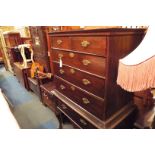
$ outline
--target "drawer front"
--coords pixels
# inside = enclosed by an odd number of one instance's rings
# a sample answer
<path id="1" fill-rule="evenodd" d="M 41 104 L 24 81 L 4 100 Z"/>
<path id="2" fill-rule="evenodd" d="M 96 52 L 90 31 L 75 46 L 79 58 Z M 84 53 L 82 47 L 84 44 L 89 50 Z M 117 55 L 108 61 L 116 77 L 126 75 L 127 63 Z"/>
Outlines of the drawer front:
<path id="1" fill-rule="evenodd" d="M 55 77 L 56 84 L 57 90 L 63 94 L 67 97 L 74 101 L 76 103 L 81 106 L 88 111 L 96 116 L 100 118 L 102 118 L 103 113 L 104 109 L 103 106 L 104 108 L 104 101 L 97 98 L 89 94 L 74 86 L 64 81 L 59 79 L 60 78 Z"/>
<path id="2" fill-rule="evenodd" d="M 53 48 L 58 48 L 62 49 L 60 48 L 65 49 L 70 49 L 70 45 L 71 47 L 70 42 L 70 38 L 68 37 L 52 37 L 52 44 L 51 44 Z"/>
<path id="3" fill-rule="evenodd" d="M 106 58 L 102 57 L 100 57 L 84 54 L 75 53 L 63 51 L 57 50 L 53 50 L 53 60 L 59 62 L 61 58 L 62 62 L 62 64 L 66 64 L 71 66 L 73 67 L 80 68 L 82 70 L 95 74 L 100 76 L 105 77 L 106 63 Z"/>
<path id="4" fill-rule="evenodd" d="M 106 37 L 99 37 L 93 36 L 95 37 L 72 37 L 71 40 L 71 49 L 77 51 L 85 52 L 87 53 L 91 53 L 101 56 L 106 56 Z"/>
<path id="5" fill-rule="evenodd" d="M 39 96 L 40 96 L 40 92 L 39 87 L 37 83 L 35 84 L 29 80 L 28 79 L 29 87 L 33 92 Z"/>
<path id="6" fill-rule="evenodd" d="M 105 80 L 94 76 L 86 73 L 84 72 L 82 72 L 76 69 L 66 66 L 64 66 L 64 64 L 62 68 L 60 68 L 58 63 L 53 63 L 54 68 L 55 72 L 55 74 L 64 79 L 90 92 L 100 97 L 104 98 L 105 81 Z"/>
<path id="7" fill-rule="evenodd" d="M 42 98 L 42 102 L 48 106 L 52 111 L 56 112 L 56 106 L 54 102 L 54 100 L 53 102 L 50 96 L 47 92 L 42 89 L 41 90 Z"/>
<path id="8" fill-rule="evenodd" d="M 75 112 L 70 108 L 62 102 L 61 101 L 57 99 L 58 108 L 61 109 L 62 112 L 67 116 L 69 117 L 67 118 L 70 118 L 73 123 L 75 123 L 76 126 L 77 124 L 80 128 L 87 129 L 96 129 L 96 127 L 94 126 L 81 116 Z"/>

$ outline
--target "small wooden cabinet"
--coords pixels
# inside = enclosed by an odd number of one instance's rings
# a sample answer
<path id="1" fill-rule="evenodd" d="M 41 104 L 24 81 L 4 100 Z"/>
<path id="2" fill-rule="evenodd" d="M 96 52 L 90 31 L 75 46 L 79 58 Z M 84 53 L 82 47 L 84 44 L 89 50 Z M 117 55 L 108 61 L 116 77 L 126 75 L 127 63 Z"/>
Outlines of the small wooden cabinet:
<path id="1" fill-rule="evenodd" d="M 30 71 L 30 65 L 27 67 L 23 67 L 21 63 L 19 62 L 15 62 L 13 68 L 14 66 L 14 72 L 18 80 L 25 88 L 29 90 L 28 80 L 28 76 Z"/>
<path id="2" fill-rule="evenodd" d="M 12 68 L 12 72 L 13 70 L 14 63 L 13 56 L 15 54 L 11 53 L 13 52 L 11 48 L 12 48 L 21 44 L 22 44 L 22 39 L 21 41 L 20 33 L 16 32 L 8 32 L 10 33 L 6 33 L 5 32 L 4 37 L 6 44 L 7 53 L 10 63 L 10 64 Z"/>

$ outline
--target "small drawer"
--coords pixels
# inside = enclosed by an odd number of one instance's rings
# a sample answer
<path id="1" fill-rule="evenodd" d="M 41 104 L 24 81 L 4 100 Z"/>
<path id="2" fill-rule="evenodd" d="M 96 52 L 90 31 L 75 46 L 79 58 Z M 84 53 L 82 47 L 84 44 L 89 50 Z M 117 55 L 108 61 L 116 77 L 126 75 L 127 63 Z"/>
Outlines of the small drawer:
<path id="1" fill-rule="evenodd" d="M 105 80 L 97 77 L 93 75 L 89 74 L 85 72 L 82 72 L 76 69 L 63 65 L 63 66 L 64 67 L 60 68 L 58 63 L 53 63 L 54 71 L 55 69 L 55 74 L 64 79 L 74 84 L 79 86 L 80 87 L 102 98 L 104 98 L 105 82 Z"/>
<path id="2" fill-rule="evenodd" d="M 62 62 L 62 66 L 64 64 L 66 64 L 73 67 L 77 68 L 81 68 L 80 69 L 94 74 L 104 77 L 105 77 L 106 71 L 105 72 L 106 68 L 106 58 L 102 57 L 94 56 L 86 54 L 76 53 L 64 51 L 58 50 L 53 50 L 53 60 L 57 62 L 60 62 L 60 58 Z"/>
<path id="3" fill-rule="evenodd" d="M 95 129 L 96 127 L 94 126 L 84 118 L 70 108 L 65 104 L 64 103 L 57 99 L 58 104 L 58 108 L 62 110 L 60 111 L 63 112 L 74 124 L 80 128 L 87 129 Z"/>
<path id="4" fill-rule="evenodd" d="M 52 101 L 52 96 L 44 90 L 42 88 L 41 90 L 42 98 L 42 102 L 50 108 L 53 112 L 57 112 L 56 104 L 55 103 L 53 99 Z"/>
<path id="5" fill-rule="evenodd" d="M 87 53 L 91 53 L 101 56 L 106 56 L 106 37 L 99 37 L 95 36 L 91 36 L 89 37 L 72 37 L 71 40 L 71 49 L 77 51 L 85 52 Z"/>
<path id="6" fill-rule="evenodd" d="M 56 48 L 65 49 L 70 49 L 70 38 L 68 37 L 52 37 L 52 48 Z"/>
<path id="7" fill-rule="evenodd" d="M 97 117 L 102 119 L 103 118 L 104 104 L 104 100 L 100 98 L 94 96 L 85 91 L 86 90 L 80 89 L 76 86 L 71 84 L 72 83 L 65 82 L 65 81 L 60 79 L 60 78 L 56 76 L 55 78 L 56 86 L 57 90 L 76 103 L 91 113 Z"/>

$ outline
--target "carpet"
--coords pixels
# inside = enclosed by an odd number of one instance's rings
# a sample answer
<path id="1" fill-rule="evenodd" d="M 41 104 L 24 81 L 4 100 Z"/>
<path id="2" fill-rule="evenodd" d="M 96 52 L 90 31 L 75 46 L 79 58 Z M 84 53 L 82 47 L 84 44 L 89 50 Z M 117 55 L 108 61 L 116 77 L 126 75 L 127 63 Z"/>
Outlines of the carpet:
<path id="1" fill-rule="evenodd" d="M 55 129 L 59 128 L 59 123 L 57 118 L 53 112 L 47 107 L 45 107 L 36 95 L 32 92 L 27 91 L 18 81 L 16 77 L 11 73 L 8 71 L 6 71 L 4 67 L 0 65 L 0 87 L 8 99 L 11 104 L 13 108 L 13 110 L 12 111 L 19 125 L 22 129 Z M 67 129 L 73 128 L 72 125 L 68 124 L 66 124 L 62 127 Z"/>

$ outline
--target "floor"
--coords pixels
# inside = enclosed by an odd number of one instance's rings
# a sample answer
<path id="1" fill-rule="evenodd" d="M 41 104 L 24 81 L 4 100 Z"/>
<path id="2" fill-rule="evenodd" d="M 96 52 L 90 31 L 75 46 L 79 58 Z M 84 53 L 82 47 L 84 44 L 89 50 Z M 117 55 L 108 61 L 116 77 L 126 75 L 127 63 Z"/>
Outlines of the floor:
<path id="1" fill-rule="evenodd" d="M 14 75 L 8 71 L 6 71 L 4 67 L 1 64 L 0 69 L 0 87 L 5 95 L 8 99 L 9 103 L 11 106 L 12 111 L 17 121 L 22 129 L 58 129 L 59 127 L 59 123 L 57 118 L 53 112 L 47 107 L 45 107 L 36 95 L 32 92 L 27 91 L 18 81 Z M 69 123 L 67 123 L 63 125 L 63 128 L 67 129 L 71 129 L 74 127 Z"/>

